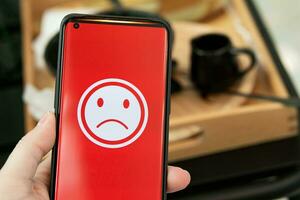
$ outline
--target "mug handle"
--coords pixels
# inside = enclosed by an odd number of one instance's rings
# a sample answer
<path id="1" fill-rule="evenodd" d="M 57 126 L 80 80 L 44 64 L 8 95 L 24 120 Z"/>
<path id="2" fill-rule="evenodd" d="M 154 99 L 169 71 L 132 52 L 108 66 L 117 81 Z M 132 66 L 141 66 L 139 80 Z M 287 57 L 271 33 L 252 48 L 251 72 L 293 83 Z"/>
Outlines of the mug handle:
<path id="1" fill-rule="evenodd" d="M 248 67 L 244 70 L 239 72 L 239 76 L 243 76 L 247 73 L 255 66 L 256 62 L 256 57 L 254 53 L 251 49 L 245 48 L 233 48 L 232 50 L 231 48 L 231 53 L 233 56 L 237 56 L 241 54 L 245 54 L 250 58 L 250 62 Z"/>

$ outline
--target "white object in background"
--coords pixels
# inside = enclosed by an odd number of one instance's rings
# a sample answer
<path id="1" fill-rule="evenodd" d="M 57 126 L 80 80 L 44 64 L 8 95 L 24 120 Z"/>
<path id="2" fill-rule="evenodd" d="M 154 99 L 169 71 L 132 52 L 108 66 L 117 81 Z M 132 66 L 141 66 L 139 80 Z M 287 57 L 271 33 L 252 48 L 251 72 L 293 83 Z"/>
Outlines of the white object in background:
<path id="1" fill-rule="evenodd" d="M 203 138 L 204 130 L 202 127 L 195 125 L 190 125 L 188 126 L 183 127 L 179 128 L 176 128 L 170 129 L 169 140 L 170 143 L 172 143 L 184 140 L 191 139 L 196 137 Z"/>
<path id="2" fill-rule="evenodd" d="M 48 111 L 52 111 L 54 107 L 54 92 L 53 88 L 47 88 L 40 90 L 35 87 L 32 85 L 26 85 L 24 91 L 23 96 L 23 100 L 26 104 L 28 107 L 29 111 L 32 115 L 34 119 L 38 121 L 43 115 L 45 113 Z"/>
<path id="3" fill-rule="evenodd" d="M 32 45 L 33 47 L 35 63 L 38 68 L 42 68 L 46 66 L 46 62 L 44 58 L 45 49 L 46 49 L 48 43 L 56 33 L 58 33 L 62 19 L 67 15 L 71 13 L 78 13 L 91 14 L 95 13 L 100 10 L 99 9 L 91 8 L 76 8 L 72 9 L 60 8 L 53 8 L 45 11 L 42 17 L 41 24 L 40 33 L 36 39 L 34 40 Z"/>

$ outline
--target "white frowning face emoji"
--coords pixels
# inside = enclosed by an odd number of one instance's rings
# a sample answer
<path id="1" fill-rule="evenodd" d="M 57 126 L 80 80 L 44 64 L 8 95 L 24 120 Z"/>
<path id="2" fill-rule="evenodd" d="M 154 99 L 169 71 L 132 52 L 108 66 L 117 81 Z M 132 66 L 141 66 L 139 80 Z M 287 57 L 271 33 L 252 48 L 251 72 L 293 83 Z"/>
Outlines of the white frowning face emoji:
<path id="1" fill-rule="evenodd" d="M 147 123 L 148 117 L 148 109 L 146 101 L 143 95 L 137 87 L 127 81 L 120 79 L 111 78 L 98 81 L 87 88 L 81 97 L 78 105 L 77 114 L 79 124 L 82 131 L 89 140 L 100 146 L 108 148 L 120 148 L 128 145 L 135 141 L 143 132 Z"/>

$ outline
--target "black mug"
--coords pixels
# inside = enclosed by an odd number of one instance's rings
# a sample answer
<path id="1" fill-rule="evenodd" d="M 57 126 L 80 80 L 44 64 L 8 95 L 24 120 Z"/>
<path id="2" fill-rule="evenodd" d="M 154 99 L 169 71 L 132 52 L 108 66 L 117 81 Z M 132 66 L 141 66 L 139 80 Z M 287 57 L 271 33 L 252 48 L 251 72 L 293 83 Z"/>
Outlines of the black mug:
<path id="1" fill-rule="evenodd" d="M 248 72 L 255 66 L 256 60 L 255 56 L 252 50 L 247 48 L 237 48 L 233 47 L 231 40 L 226 35 L 217 33 L 213 33 L 194 38 L 191 42 L 192 46 L 191 63 L 191 79 L 193 83 L 197 88 L 202 96 L 204 97 L 212 93 L 217 93 L 225 91 Z M 240 68 L 237 60 L 237 56 L 241 55 L 244 54 L 248 56 L 250 60 L 249 66 L 246 69 L 242 70 Z"/>

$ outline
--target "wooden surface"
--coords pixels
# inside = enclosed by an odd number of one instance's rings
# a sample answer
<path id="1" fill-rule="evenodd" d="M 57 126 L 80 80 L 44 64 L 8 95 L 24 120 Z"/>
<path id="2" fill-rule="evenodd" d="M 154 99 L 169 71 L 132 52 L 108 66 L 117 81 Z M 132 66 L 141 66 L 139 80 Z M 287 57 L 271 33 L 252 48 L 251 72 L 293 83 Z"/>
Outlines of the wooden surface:
<path id="1" fill-rule="evenodd" d="M 200 20 L 207 19 L 216 15 L 221 11 L 223 7 L 228 1 L 229 0 L 208 0 L 210 1 L 204 0 L 175 0 L 177 1 L 171 0 L 162 0 L 161 8 L 160 11 L 162 15 L 168 19 L 174 19 L 195 20 Z"/>
<path id="2" fill-rule="evenodd" d="M 293 108 L 287 108 L 281 105 L 273 103 L 253 100 L 247 101 L 240 97 L 224 99 L 223 95 L 215 96 L 211 102 L 201 101 L 194 90 L 188 90 L 179 95 L 172 96 L 170 130 L 170 135 L 171 141 L 169 148 L 169 159 L 172 161 L 182 160 L 194 157 L 206 155 L 270 141 L 278 140 L 284 138 L 294 136 L 297 131 L 297 114 Z M 229 8 L 222 16 L 210 21 L 204 25 L 200 23 L 202 34 L 211 32 L 211 31 L 224 33 L 230 36 L 236 47 L 246 46 L 255 49 L 259 62 L 255 72 L 253 72 L 240 83 L 238 91 L 247 93 L 253 89 L 255 93 L 285 97 L 287 92 L 278 73 L 267 49 L 264 44 L 254 23 L 244 3 L 238 1 L 232 1 L 231 10 Z M 196 33 L 195 28 L 189 28 L 186 23 L 181 25 L 181 29 L 185 25 L 185 29 L 191 31 L 178 36 L 180 41 Z M 250 34 L 250 40 L 246 41 L 243 34 L 236 31 L 236 27 L 237 23 L 243 26 Z M 175 48 L 174 56 L 183 57 L 188 54 L 189 50 L 181 49 L 176 52 L 176 43 Z M 184 71 L 189 65 L 189 60 L 185 60 L 182 64 Z M 256 83 L 245 89 L 242 87 L 248 83 Z M 238 21 L 232 18 L 242 16 Z M 258 72 L 257 78 L 254 74 Z M 180 29 L 179 27 L 175 35 Z M 200 34 L 200 27 L 198 34 Z"/>
<path id="3" fill-rule="evenodd" d="M 260 34 L 257 28 L 256 27 L 255 23 L 250 15 L 249 11 L 243 1 L 238 0 L 234 0 L 234 6 L 237 8 L 235 9 L 237 13 L 243 20 L 244 24 L 247 24 L 248 29 L 251 30 L 251 34 L 256 45 L 256 48 L 259 49 L 259 54 L 260 61 L 264 67 L 265 71 L 268 76 L 273 78 L 269 79 L 270 83 L 275 94 L 280 96 L 283 97 L 288 97 L 288 93 L 282 81 L 278 71 L 277 70 L 274 66 L 276 65 L 272 59 L 271 55 L 267 48 L 263 42 Z"/>
<path id="4" fill-rule="evenodd" d="M 20 1 L 21 7 L 22 32 L 22 44 L 23 52 L 22 50 L 23 64 L 23 77 L 24 85 L 29 84 L 34 84 L 34 75 L 33 58 L 32 54 L 31 43 L 33 38 L 32 33 L 32 25 L 33 27 L 32 18 L 32 6 L 30 0 L 22 0 L 24 1 Z M 25 103 L 24 108 L 24 115 L 25 123 L 24 121 L 25 131 L 27 131 L 30 129 L 34 126 L 34 121 L 30 113 L 29 112 L 27 105 Z"/>
<path id="5" fill-rule="evenodd" d="M 196 35 L 208 32 L 215 31 L 226 33 L 230 36 L 235 46 L 248 46 L 255 49 L 260 61 L 258 67 L 249 74 L 243 79 L 241 83 L 235 86 L 238 90 L 245 92 L 250 92 L 252 91 L 260 93 L 286 97 L 288 94 L 276 69 L 267 49 L 264 44 L 259 34 L 243 1 L 237 0 L 230 1 L 231 9 L 226 9 L 217 16 L 206 21 L 195 28 L 195 22 L 191 23 L 174 22 L 175 36 L 176 34 L 174 57 L 179 60 L 181 74 L 179 75 L 187 89 L 180 94 L 172 96 L 170 128 L 170 135 L 171 141 L 169 151 L 169 158 L 173 161 L 186 159 L 247 146 L 251 145 L 293 136 L 297 127 L 296 114 L 295 109 L 285 107 L 279 104 L 236 97 L 220 96 L 214 96 L 210 102 L 203 101 L 195 91 L 190 87 L 188 82 L 189 52 L 189 45 L 183 42 Z M 62 2 L 70 2 L 73 0 L 49 0 L 45 1 L 31 0 L 22 0 L 21 2 L 23 37 L 23 46 L 24 84 L 32 84 L 39 88 L 43 88 L 47 86 L 54 87 L 54 78 L 48 70 L 37 70 L 33 61 L 32 42 L 39 30 L 40 17 L 43 11 L 50 6 L 56 5 Z M 243 35 L 237 31 L 236 24 L 238 20 L 250 34 L 250 41 L 246 41 Z M 25 125 L 27 130 L 30 130 L 36 123 L 28 111 L 25 112 Z M 168 8 L 162 4 L 168 1 L 164 0 L 161 5 Z M 247 62 L 242 59 L 241 62 Z"/>
<path id="6" fill-rule="evenodd" d="M 297 119 L 295 110 L 283 109 L 280 105 L 268 104 L 260 104 L 262 105 L 249 106 L 242 109 L 236 109 L 229 112 L 223 111 L 225 112 L 212 113 L 204 115 L 199 114 L 198 117 L 194 116 L 190 118 L 185 118 L 178 121 L 173 121 L 170 127 L 177 127 L 169 130 L 176 133 L 176 129 L 183 127 L 189 128 L 190 125 L 194 127 L 198 124 L 200 132 L 176 143 L 171 143 L 169 146 L 169 159 L 172 161 L 187 159 L 188 158 L 211 154 L 226 150 L 230 150 L 255 144 L 257 144 L 272 140 L 276 140 L 292 136 L 297 132 Z"/>

